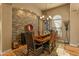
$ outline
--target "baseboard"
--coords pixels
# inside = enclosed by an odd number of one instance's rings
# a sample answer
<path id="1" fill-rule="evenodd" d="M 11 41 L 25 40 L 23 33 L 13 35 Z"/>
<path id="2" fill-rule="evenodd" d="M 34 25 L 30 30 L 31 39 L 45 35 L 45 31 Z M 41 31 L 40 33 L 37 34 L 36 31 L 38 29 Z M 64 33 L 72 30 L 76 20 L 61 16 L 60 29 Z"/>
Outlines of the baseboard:
<path id="1" fill-rule="evenodd" d="M 71 46 L 78 47 L 79 45 L 77 44 L 70 44 Z"/>
<path id="2" fill-rule="evenodd" d="M 2 52 L 0 49 L 0 54 L 1 56 Z"/>
<path id="3" fill-rule="evenodd" d="M 4 54 L 11 51 L 13 49 L 9 49 L 3 52 L 1 53 Z"/>
<path id="4" fill-rule="evenodd" d="M 78 46 L 79 48 L 79 43 Z"/>

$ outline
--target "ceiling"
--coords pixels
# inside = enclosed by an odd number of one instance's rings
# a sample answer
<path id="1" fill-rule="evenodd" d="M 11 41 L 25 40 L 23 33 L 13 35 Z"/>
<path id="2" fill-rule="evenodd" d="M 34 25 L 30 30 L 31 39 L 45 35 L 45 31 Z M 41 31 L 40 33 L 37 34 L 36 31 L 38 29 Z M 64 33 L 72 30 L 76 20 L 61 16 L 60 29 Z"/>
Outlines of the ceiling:
<path id="1" fill-rule="evenodd" d="M 42 10 L 50 9 L 56 7 L 66 4 L 64 3 L 37 3 L 39 4 L 34 4 L 35 6 Z"/>
<path id="2" fill-rule="evenodd" d="M 39 10 L 44 10 L 56 7 L 66 4 L 64 3 L 23 3 L 15 4 L 15 3 L 12 5 L 20 5 L 21 7 L 21 5 L 26 7 L 26 5 L 35 7 L 41 9 Z"/>

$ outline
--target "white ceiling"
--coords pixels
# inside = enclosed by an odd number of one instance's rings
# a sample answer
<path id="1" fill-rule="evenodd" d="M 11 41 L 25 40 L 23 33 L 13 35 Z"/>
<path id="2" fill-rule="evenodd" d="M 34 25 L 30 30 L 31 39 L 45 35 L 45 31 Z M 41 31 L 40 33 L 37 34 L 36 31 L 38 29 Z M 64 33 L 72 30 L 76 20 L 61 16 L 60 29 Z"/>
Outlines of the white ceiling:
<path id="1" fill-rule="evenodd" d="M 44 10 L 56 7 L 66 4 L 64 3 L 23 3 L 15 4 L 15 3 L 12 5 L 20 5 L 21 7 L 21 5 L 26 7 L 26 5 L 35 7 L 41 9 L 39 10 Z"/>
<path id="2" fill-rule="evenodd" d="M 63 5 L 65 4 L 63 3 L 37 3 L 39 4 L 34 4 L 35 6 L 42 10 L 44 10 L 56 7 Z"/>

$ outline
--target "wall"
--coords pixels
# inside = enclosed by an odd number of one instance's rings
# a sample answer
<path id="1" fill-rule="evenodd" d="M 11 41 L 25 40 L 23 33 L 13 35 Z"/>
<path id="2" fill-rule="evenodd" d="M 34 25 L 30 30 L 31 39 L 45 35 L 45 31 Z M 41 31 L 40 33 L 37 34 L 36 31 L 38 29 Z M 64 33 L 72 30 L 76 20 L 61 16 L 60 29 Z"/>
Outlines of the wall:
<path id="1" fill-rule="evenodd" d="M 2 32 L 2 8 L 0 4 L 0 54 L 2 50 L 2 40 L 1 42 L 2 36 L 1 37 L 2 33 L 1 35 Z"/>
<path id="2" fill-rule="evenodd" d="M 7 50 L 11 49 L 12 46 L 11 45 L 12 44 L 12 20 L 14 20 L 14 19 L 12 19 L 12 7 L 20 7 L 21 8 L 27 9 L 30 10 L 32 12 L 36 13 L 39 17 L 42 13 L 41 13 L 41 10 L 38 9 L 34 7 L 32 5 L 30 6 L 30 4 L 29 5 L 21 5 L 21 4 L 18 4 L 17 5 L 15 4 L 15 6 L 12 6 L 11 4 L 2 4 L 2 52 L 7 51 Z M 1 8 L 0 8 L 0 15 L 1 15 Z M 0 45 L 1 45 L 1 40 L 0 40 Z M 27 23 L 28 21 L 26 21 Z M 0 20 L 1 21 L 1 19 Z M 33 20 L 35 20 L 33 19 Z M 14 5 L 14 4 L 13 5 Z M 0 17 L 1 18 L 1 17 Z M 22 20 L 21 20 L 22 21 Z M 37 25 L 36 25 L 37 26 Z M 0 38 L 1 38 L 1 37 Z M 1 47 L 1 46 L 0 46 Z M 1 48 L 0 49 L 1 49 Z"/>
<path id="3" fill-rule="evenodd" d="M 6 51 L 7 50 L 11 49 L 12 36 L 12 6 L 11 5 L 3 4 L 2 5 L 2 52 Z"/>
<path id="4" fill-rule="evenodd" d="M 12 6 L 14 7 L 23 8 L 27 10 L 31 10 L 30 11 L 35 13 L 39 16 L 43 15 L 42 14 L 41 10 L 39 8 L 35 7 L 36 6 L 32 4 L 34 3 L 13 3 Z"/>
<path id="5" fill-rule="evenodd" d="M 27 11 L 25 11 L 26 15 L 30 14 L 31 15 L 24 17 L 26 18 L 22 17 L 21 18 L 16 16 L 16 12 L 19 10 L 14 11 L 14 8 L 12 12 L 13 13 L 12 22 L 12 32 L 13 36 L 12 34 L 13 40 L 14 40 L 18 39 L 16 40 L 21 39 L 17 36 L 22 35 L 20 34 L 25 32 L 24 27 L 26 26 L 24 25 L 31 24 L 33 25 L 33 30 L 35 35 L 38 35 L 38 17 L 35 15 Z M 16 8 L 15 7 L 15 9 L 16 9 Z M 27 14 L 27 12 L 28 12 L 28 13 Z M 18 38 L 17 39 L 17 37 L 18 37 Z"/>
<path id="6" fill-rule="evenodd" d="M 74 46 L 78 46 L 79 44 L 79 4 L 77 3 L 75 4 L 70 4 L 70 44 Z"/>
<path id="7" fill-rule="evenodd" d="M 41 16 L 42 13 L 40 9 L 36 8 L 34 5 L 29 3 L 28 5 L 28 3 L 24 4 L 25 3 L 21 4 L 22 3 L 17 4 L 13 3 L 15 4 L 12 4 L 13 8 L 22 8 L 26 10 L 28 10 L 36 14 L 37 15 L 32 14 L 32 16 L 29 16 L 24 19 L 18 18 L 15 16 L 14 15 L 16 14 L 13 15 L 12 22 L 13 26 L 12 24 L 12 29 L 13 31 L 12 32 L 13 36 L 12 34 L 13 40 L 17 39 L 15 38 L 19 36 L 18 35 L 24 32 L 24 26 L 28 24 L 32 24 L 34 28 L 35 35 L 39 34 L 38 33 L 38 18 L 36 15 Z M 12 11 L 14 14 L 15 12 L 16 11 Z M 40 31 L 42 29 L 40 28 L 39 28 Z M 41 26 L 40 25 L 40 27 L 41 27 Z"/>
<path id="8" fill-rule="evenodd" d="M 52 17 L 56 15 L 61 15 L 62 16 L 62 20 L 69 20 L 69 19 L 70 7 L 69 9 L 70 5 L 68 4 L 60 6 L 59 7 L 53 8 L 49 10 L 48 11 L 48 15 L 51 15 Z"/>
<path id="9" fill-rule="evenodd" d="M 40 18 L 39 20 L 39 29 L 40 35 L 43 35 L 43 22 Z"/>
<path id="10" fill-rule="evenodd" d="M 59 7 L 53 8 L 47 11 L 49 12 L 47 14 L 52 16 L 53 17 L 56 15 L 61 15 L 62 19 L 62 22 L 65 20 L 70 20 L 70 5 L 68 4 L 60 6 Z M 66 33 L 65 30 L 64 24 L 62 23 L 62 30 L 63 34 L 62 32 L 63 38 L 63 39 L 66 38 L 65 33 Z M 69 29 L 68 31 L 68 39 L 69 37 Z M 54 26 L 54 25 L 53 24 L 53 26 Z"/>
<path id="11" fill-rule="evenodd" d="M 41 10 L 38 9 L 31 5 L 31 7 L 29 3 L 29 5 L 27 4 L 28 5 L 16 4 L 12 4 L 16 6 L 12 6 L 11 4 L 2 4 L 2 52 L 3 52 L 7 50 L 11 49 L 12 45 L 11 47 L 12 41 L 12 19 L 13 21 L 12 16 L 12 7 L 17 7 L 27 9 L 37 14 L 38 16 L 41 15 Z M 30 19 L 32 19 L 31 17 Z M 22 20 L 21 19 L 21 21 L 22 21 Z M 28 21 L 27 20 L 27 22 L 28 22 Z M 36 26 L 37 26 L 37 25 L 36 24 Z M 0 40 L 0 42 L 1 42 L 1 41 Z"/>

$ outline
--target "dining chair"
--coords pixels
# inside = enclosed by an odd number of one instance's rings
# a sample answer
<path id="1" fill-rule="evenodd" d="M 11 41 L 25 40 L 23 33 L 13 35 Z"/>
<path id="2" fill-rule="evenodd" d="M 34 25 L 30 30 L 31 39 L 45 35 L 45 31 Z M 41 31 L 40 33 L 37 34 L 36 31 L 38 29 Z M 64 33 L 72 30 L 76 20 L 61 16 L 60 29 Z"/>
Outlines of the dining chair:
<path id="1" fill-rule="evenodd" d="M 26 39 L 27 48 L 28 52 L 27 55 L 40 55 L 42 52 L 43 51 L 43 46 L 41 45 L 37 45 L 36 42 L 34 40 L 36 39 L 34 38 L 33 26 L 30 24 L 25 26 L 25 39 Z M 29 27 L 28 27 L 29 26 Z M 29 29 L 28 29 L 29 28 Z"/>

